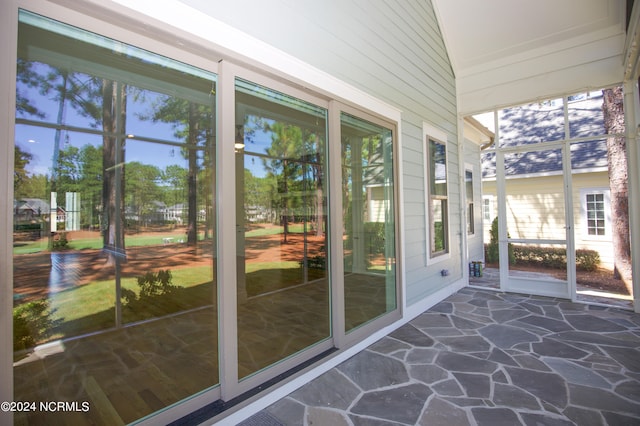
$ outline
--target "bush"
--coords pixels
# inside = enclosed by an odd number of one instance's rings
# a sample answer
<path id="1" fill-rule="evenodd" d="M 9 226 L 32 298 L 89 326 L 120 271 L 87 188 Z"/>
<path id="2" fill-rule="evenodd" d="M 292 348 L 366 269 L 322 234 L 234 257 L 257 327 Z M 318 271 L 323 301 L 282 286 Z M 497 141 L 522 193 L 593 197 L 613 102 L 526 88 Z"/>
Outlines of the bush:
<path id="1" fill-rule="evenodd" d="M 155 297 L 169 295 L 181 287 L 172 284 L 172 275 L 170 270 L 160 270 L 156 273 L 150 271 L 141 276 L 137 277 L 137 283 L 139 287 L 139 292 L 137 295 L 134 291 L 126 289 L 122 289 L 122 296 L 126 301 L 128 305 L 134 304 L 136 302 Z"/>
<path id="2" fill-rule="evenodd" d="M 499 263 L 499 247 L 498 224 L 498 218 L 496 217 L 492 222 L 490 233 L 490 243 L 485 245 L 485 263 Z M 516 260 L 514 253 L 513 245 L 509 243 L 508 246 L 508 252 L 509 264 L 515 264 Z"/>
<path id="3" fill-rule="evenodd" d="M 566 269 L 566 248 L 560 248 L 533 246 L 514 245 L 508 243 L 509 257 L 509 265 L 517 264 L 543 267 L 557 269 Z M 576 250 L 576 269 L 586 271 L 595 271 L 598 267 L 600 263 L 600 258 L 597 251 L 584 249 Z M 485 259 L 486 263 L 499 263 L 498 234 L 498 222 L 497 217 L 493 220 L 490 232 L 490 243 L 485 245 Z"/>
<path id="4" fill-rule="evenodd" d="M 578 270 L 589 271 L 589 272 L 597 270 L 600 263 L 600 259 L 599 254 L 597 251 L 585 249 L 576 250 L 576 266 Z"/>
<path id="5" fill-rule="evenodd" d="M 562 248 L 541 247 L 535 246 L 525 246 L 519 245 L 514 248 L 514 254 L 517 264 L 522 265 L 543 266 L 547 268 L 561 269 L 566 267 L 566 250 Z"/>
<path id="6" fill-rule="evenodd" d="M 50 308 L 48 300 L 39 300 L 21 304 L 13 309 L 13 342 L 14 351 L 23 350 L 33 347 L 50 335 L 51 329 L 56 324 L 52 318 L 53 312 Z"/>
<path id="7" fill-rule="evenodd" d="M 67 233 L 65 232 L 61 232 L 55 235 L 54 236 L 52 242 L 52 250 L 64 250 L 69 248 L 68 244 L 69 242 L 67 238 Z"/>
<path id="8" fill-rule="evenodd" d="M 149 272 L 137 278 L 137 282 L 139 290 L 137 295 L 135 291 L 123 288 L 121 291 L 121 296 L 125 301 L 124 306 L 127 310 L 126 315 L 131 320 L 141 320 L 164 315 L 179 311 L 183 306 L 179 291 L 183 290 L 183 287 L 172 284 L 172 275 L 170 270 L 159 270 L 157 273 Z"/>
<path id="9" fill-rule="evenodd" d="M 309 257 L 306 259 L 307 265 L 308 268 L 324 270 L 326 269 L 326 256 L 321 255 L 317 255 L 315 256 Z M 300 266 L 304 267 L 305 260 L 299 262 Z"/>
<path id="10" fill-rule="evenodd" d="M 385 249 L 385 222 L 364 222 L 364 230 L 366 241 L 368 254 L 380 254 L 384 253 Z"/>
<path id="11" fill-rule="evenodd" d="M 566 249 L 562 248 L 531 246 L 518 246 L 513 249 L 517 264 L 529 265 L 555 269 L 565 269 L 567 264 Z M 596 270 L 600 262 L 598 251 L 582 249 L 576 251 L 576 269 L 586 271 L 592 271 Z"/>

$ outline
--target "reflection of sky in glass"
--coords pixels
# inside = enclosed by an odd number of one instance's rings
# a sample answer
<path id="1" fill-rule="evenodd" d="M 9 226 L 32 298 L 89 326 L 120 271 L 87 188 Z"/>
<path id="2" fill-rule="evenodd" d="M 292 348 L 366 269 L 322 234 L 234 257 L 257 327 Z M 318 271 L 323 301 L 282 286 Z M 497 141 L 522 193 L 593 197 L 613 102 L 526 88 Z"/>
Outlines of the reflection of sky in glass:
<path id="1" fill-rule="evenodd" d="M 158 93 L 146 90 L 141 90 L 130 86 L 127 99 L 126 133 L 151 138 L 175 142 L 185 142 L 175 137 L 175 127 L 171 124 L 141 119 L 150 116 L 155 106 L 165 96 Z M 27 168 L 31 174 L 50 174 L 52 163 L 55 138 L 55 129 L 17 124 L 15 130 L 15 143 L 23 150 L 34 155 Z M 156 144 L 143 143 L 139 144 L 127 144 L 126 160 L 155 165 L 162 168 L 175 163 L 176 158 L 181 157 L 180 148 Z M 37 88 L 29 87 L 17 81 L 17 89 L 21 96 L 29 100 L 30 104 L 35 105 L 44 115 L 43 119 L 25 114 L 18 114 L 18 118 L 41 121 L 52 124 L 57 123 L 59 115 L 59 102 L 56 98 L 57 94 L 54 89 L 48 94 L 41 94 Z M 83 115 L 67 101 L 61 117 L 63 125 L 100 131 L 102 126 L 90 127 L 95 124 L 92 118 Z M 62 130 L 59 149 L 63 149 L 70 144 L 79 148 L 89 143 L 97 146 L 102 144 L 102 136 L 94 134 Z M 54 69 L 46 64 L 34 63 L 32 70 L 42 76 L 50 75 Z M 90 79 L 88 75 L 74 72 L 73 76 L 76 84 L 88 84 Z M 59 75 L 53 84 L 62 84 L 62 79 Z"/>
<path id="2" fill-rule="evenodd" d="M 30 174 L 43 174 L 50 175 L 53 164 L 55 133 L 54 129 L 32 126 L 22 125 L 18 124 L 15 128 L 16 136 L 16 145 L 26 152 L 32 155 L 32 159 L 28 164 L 26 168 Z M 86 145 L 102 146 L 102 137 L 98 135 L 84 133 L 64 131 L 60 141 L 60 149 L 63 150 L 70 146 L 81 148 Z"/>

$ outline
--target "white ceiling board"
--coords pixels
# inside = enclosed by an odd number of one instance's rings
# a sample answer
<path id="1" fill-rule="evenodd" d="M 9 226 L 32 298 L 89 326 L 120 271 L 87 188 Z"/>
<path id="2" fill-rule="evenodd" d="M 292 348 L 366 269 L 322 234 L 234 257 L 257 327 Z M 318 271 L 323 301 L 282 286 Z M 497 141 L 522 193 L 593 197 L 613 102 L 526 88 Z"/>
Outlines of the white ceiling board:
<path id="1" fill-rule="evenodd" d="M 523 96 L 538 97 L 557 93 L 559 84 L 563 85 L 561 92 L 580 90 L 586 82 L 591 82 L 589 72 L 595 72 L 591 86 L 604 83 L 611 84 L 622 80 L 622 69 L 624 45 L 624 0 L 432 0 L 457 80 L 459 101 L 463 110 L 489 108 L 510 103 L 532 100 Z M 571 78 L 571 73 L 581 73 L 575 78 Z"/>

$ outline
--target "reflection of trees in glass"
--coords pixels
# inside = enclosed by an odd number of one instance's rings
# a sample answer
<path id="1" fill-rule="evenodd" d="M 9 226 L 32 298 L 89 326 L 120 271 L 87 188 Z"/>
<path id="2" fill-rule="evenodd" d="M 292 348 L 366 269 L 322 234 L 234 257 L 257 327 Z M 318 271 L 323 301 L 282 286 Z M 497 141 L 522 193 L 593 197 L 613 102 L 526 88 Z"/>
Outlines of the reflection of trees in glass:
<path id="1" fill-rule="evenodd" d="M 103 157 L 103 166 L 104 170 L 102 198 L 103 212 L 103 219 L 102 224 L 104 245 L 106 248 L 124 251 L 124 225 L 125 218 L 123 193 L 125 182 L 124 158 L 127 88 L 124 84 L 110 80 L 104 79 L 101 86 L 102 102 Z"/>
<path id="2" fill-rule="evenodd" d="M 268 127 L 272 134 L 272 144 L 266 151 L 270 158 L 264 160 L 264 164 L 268 171 L 277 178 L 277 198 L 276 203 L 280 212 L 279 217 L 281 218 L 284 232 L 284 242 L 286 243 L 289 230 L 290 214 L 290 209 L 294 207 L 297 203 L 291 192 L 298 176 L 301 170 L 301 164 L 295 160 L 300 157 L 302 149 L 302 132 L 299 127 L 282 123 L 276 122 Z"/>
<path id="3" fill-rule="evenodd" d="M 81 223 L 83 228 L 94 229 L 99 229 L 102 206 L 102 185 L 104 172 L 103 171 L 103 152 L 102 148 L 87 144 L 82 147 L 79 152 L 79 161 L 80 173 L 79 188 L 78 192 L 82 195 L 81 204 Z"/>
<path id="4" fill-rule="evenodd" d="M 20 186 L 24 185 L 29 178 L 26 168 L 29 162 L 33 159 L 33 155 L 27 152 L 22 150 L 20 147 L 16 146 L 14 152 L 14 190 L 17 190 Z"/>
<path id="5" fill-rule="evenodd" d="M 16 93 L 16 114 L 19 116 L 31 116 L 42 119 L 45 115 L 27 96 L 23 91 L 24 88 L 35 88 L 40 86 L 42 82 L 42 77 L 38 72 L 33 69 L 34 65 L 33 63 L 20 58 L 17 59 L 17 79 L 18 83 Z"/>
<path id="6" fill-rule="evenodd" d="M 244 180 L 244 194 L 245 212 L 248 216 L 245 219 L 250 222 L 266 222 L 274 219 L 273 214 L 272 200 L 274 200 L 277 184 L 274 176 L 260 177 L 254 176 L 250 170 L 245 167 Z M 249 217 L 250 212 L 256 215 L 253 217 Z"/>
<path id="7" fill-rule="evenodd" d="M 162 173 L 162 180 L 168 186 L 165 194 L 164 201 L 169 205 L 177 206 L 183 199 L 184 193 L 184 189 L 187 186 L 188 170 L 178 165 L 168 165 Z"/>
<path id="8" fill-rule="evenodd" d="M 28 87 L 38 87 L 39 95 L 57 103 L 56 124 L 50 191 L 55 192 L 78 185 L 79 173 L 78 152 L 69 148 L 61 148 L 62 126 L 65 121 L 66 108 L 71 107 L 81 116 L 89 119 L 88 126 L 94 128 L 102 127 L 103 140 L 102 183 L 102 192 L 104 244 L 109 247 L 124 248 L 124 233 L 120 226 L 116 224 L 116 218 L 123 219 L 122 191 L 124 187 L 124 138 L 126 111 L 127 86 L 121 83 L 33 61 L 19 59 L 17 64 L 18 80 L 23 86 L 18 88 L 18 114 L 29 115 L 44 119 L 46 114 L 34 107 L 37 103 L 27 98 L 22 89 Z M 62 175 L 62 180 L 58 182 L 58 175 Z"/>
<path id="9" fill-rule="evenodd" d="M 323 184 L 324 175 L 323 164 L 323 141 L 318 134 L 309 129 L 286 123 L 278 122 L 262 122 L 263 130 L 271 134 L 271 144 L 265 151 L 267 157 L 262 158 L 263 164 L 268 173 L 267 179 L 260 184 L 266 187 L 270 181 L 275 183 L 275 191 L 270 191 L 271 197 L 270 204 L 262 199 L 257 201 L 256 205 L 269 206 L 274 208 L 283 226 L 285 243 L 289 232 L 289 223 L 301 217 L 306 221 L 315 214 L 316 218 L 315 222 L 318 234 L 322 234 L 324 205 Z M 255 179 L 249 183 L 256 186 Z M 262 192 L 269 189 L 263 187 Z"/>
<path id="10" fill-rule="evenodd" d="M 155 122 L 162 122 L 172 124 L 174 129 L 174 135 L 187 143 L 181 147 L 182 156 L 188 160 L 188 167 L 186 171 L 187 201 L 188 206 L 187 215 L 187 244 L 193 245 L 197 243 L 198 191 L 206 206 L 211 204 L 211 192 L 207 183 L 212 179 L 210 168 L 198 164 L 198 160 L 204 160 L 205 165 L 211 162 L 213 134 L 213 117 L 211 105 L 203 105 L 183 99 L 166 96 L 161 96 L 154 104 L 149 116 L 141 116 L 142 119 L 149 119 Z M 210 212 L 207 207 L 204 212 L 207 216 L 206 224 L 210 223 L 208 216 Z M 204 185 L 199 189 L 198 184 L 199 180 Z M 199 158 L 200 151 L 204 154 Z M 209 232 L 207 227 L 204 232 Z M 174 175 L 171 179 L 177 178 Z"/>
<path id="11" fill-rule="evenodd" d="M 127 215 L 128 222 L 136 223 L 139 225 L 146 225 L 148 222 L 156 219 L 157 206 L 153 203 L 161 198 L 159 187 L 156 182 L 160 181 L 161 171 L 157 166 L 144 164 L 137 162 L 127 163 L 127 177 L 125 181 L 125 204 L 127 207 Z"/>

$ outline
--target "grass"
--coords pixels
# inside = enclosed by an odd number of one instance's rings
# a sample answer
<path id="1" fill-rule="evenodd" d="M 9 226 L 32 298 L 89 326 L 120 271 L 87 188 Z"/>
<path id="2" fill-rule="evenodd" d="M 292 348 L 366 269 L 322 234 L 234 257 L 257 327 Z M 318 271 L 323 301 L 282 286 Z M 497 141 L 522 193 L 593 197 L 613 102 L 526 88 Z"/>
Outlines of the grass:
<path id="1" fill-rule="evenodd" d="M 115 280 L 112 278 L 67 289 L 49 296 L 52 318 L 56 325 L 52 331 L 50 339 L 55 339 L 74 336 L 111 328 L 115 326 Z M 122 322 L 128 323 L 164 315 L 214 303 L 215 299 L 211 266 L 200 266 L 172 270 L 172 284 L 181 287 L 168 296 L 154 296 L 150 303 L 136 303 L 134 308 L 127 305 L 126 301 L 122 299 Z M 304 283 L 303 270 L 297 261 L 272 262 L 248 263 L 245 270 L 247 292 L 249 296 L 255 296 Z M 177 237 L 171 234 L 156 233 L 126 236 L 126 247 L 160 245 L 164 237 Z M 14 243 L 14 254 L 25 254 L 47 251 L 47 238 L 36 241 Z M 93 238 L 85 238 L 69 241 L 69 250 L 100 249 L 104 246 L 100 236 Z M 246 237 L 255 237 L 280 234 L 284 231 L 282 226 L 255 229 L 245 233 Z M 139 296 L 139 289 L 136 276 L 121 277 L 121 286 L 123 290 L 130 290 Z M 326 278 L 328 271 L 309 268 L 307 277 L 308 281 Z M 292 233 L 303 233 L 304 224 L 291 224 L 288 229 Z"/>
<path id="2" fill-rule="evenodd" d="M 67 337 L 113 327 L 115 323 L 115 287 L 114 280 L 104 280 L 65 290 L 50 296 L 51 307 L 54 311 L 53 319 L 59 321 L 59 326 L 53 330 L 53 338 Z M 212 279 L 212 271 L 209 266 L 179 269 L 172 271 L 174 285 L 182 286 L 181 300 L 173 300 L 170 304 L 165 303 L 165 315 L 176 311 L 213 303 L 214 297 L 211 287 Z M 148 313 L 143 311 L 131 312 L 123 307 L 123 323 L 131 322 L 149 318 Z M 131 290 L 138 294 L 137 277 L 126 277 L 121 280 L 121 288 Z M 158 308 L 150 305 L 148 309 L 158 315 Z"/>
<path id="3" fill-rule="evenodd" d="M 245 232 L 245 236 L 246 238 L 281 234 L 285 231 L 283 226 L 269 226 L 250 230 Z M 289 226 L 289 233 L 304 233 L 305 224 L 301 223 L 290 223 Z M 307 233 L 312 231 L 311 227 L 311 223 L 306 223 Z"/>
<path id="4" fill-rule="evenodd" d="M 65 290 L 50 296 L 50 304 L 53 311 L 52 319 L 58 324 L 52 331 L 51 339 L 69 337 L 115 327 L 115 285 L 112 279 L 93 282 L 85 285 Z M 146 309 L 140 309 L 141 304 L 136 304 L 136 310 L 129 309 L 123 299 L 122 323 L 134 322 L 214 303 L 215 299 L 210 267 L 201 267 L 178 269 L 172 271 L 173 284 L 181 287 L 174 295 L 153 297 L 153 303 L 144 305 Z M 247 264 L 246 283 L 248 296 L 254 296 L 296 285 L 303 283 L 303 272 L 298 262 L 267 262 Z M 136 277 L 122 277 L 121 282 L 122 288 L 139 293 Z M 310 268 L 308 272 L 308 281 L 326 278 L 326 271 Z"/>
<path id="5" fill-rule="evenodd" d="M 175 234 L 158 232 L 153 234 L 129 235 L 125 236 L 125 247 L 136 247 L 162 244 L 165 237 L 173 238 L 175 242 L 180 239 Z M 14 242 L 13 255 L 37 253 L 48 250 L 48 239 L 41 239 L 36 241 L 18 242 Z M 103 249 L 103 238 L 99 236 L 94 238 L 70 239 L 68 246 L 72 250 L 95 249 Z M 284 230 L 283 226 L 271 226 L 273 227 L 260 228 L 245 232 L 245 237 L 255 237 L 282 234 Z M 302 233 L 304 230 L 304 224 L 289 224 L 289 233 Z M 200 235 L 201 240 L 204 235 Z"/>

